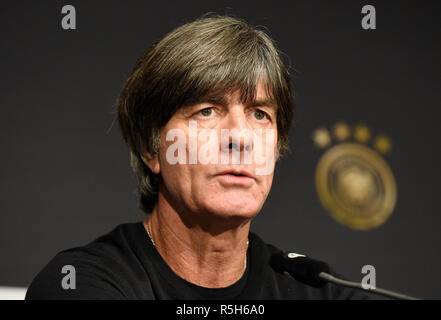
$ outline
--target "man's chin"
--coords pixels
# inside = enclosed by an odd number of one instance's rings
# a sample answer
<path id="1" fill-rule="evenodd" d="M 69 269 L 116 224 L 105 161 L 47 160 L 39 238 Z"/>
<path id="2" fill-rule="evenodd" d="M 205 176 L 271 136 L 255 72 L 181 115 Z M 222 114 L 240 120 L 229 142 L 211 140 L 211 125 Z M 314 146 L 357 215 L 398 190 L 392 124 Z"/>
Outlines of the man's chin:
<path id="1" fill-rule="evenodd" d="M 214 215 L 219 218 L 224 219 L 237 219 L 246 220 L 254 218 L 260 210 L 260 208 L 257 208 L 255 204 L 234 204 L 220 203 L 217 205 L 210 205 L 209 211 Z"/>

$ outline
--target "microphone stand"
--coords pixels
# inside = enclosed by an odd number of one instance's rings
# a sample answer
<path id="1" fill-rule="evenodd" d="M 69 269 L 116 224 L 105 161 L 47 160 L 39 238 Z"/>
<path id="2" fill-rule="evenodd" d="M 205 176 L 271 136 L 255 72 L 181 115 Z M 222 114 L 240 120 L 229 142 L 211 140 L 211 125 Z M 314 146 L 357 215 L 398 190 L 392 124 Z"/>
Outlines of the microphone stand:
<path id="1" fill-rule="evenodd" d="M 335 277 L 325 272 L 320 272 L 318 276 L 322 279 L 335 284 L 352 288 L 358 289 L 382 295 L 391 298 L 405 300 L 422 300 L 419 298 L 413 297 L 406 295 L 387 290 L 378 288 L 364 288 L 360 283 L 343 280 Z"/>

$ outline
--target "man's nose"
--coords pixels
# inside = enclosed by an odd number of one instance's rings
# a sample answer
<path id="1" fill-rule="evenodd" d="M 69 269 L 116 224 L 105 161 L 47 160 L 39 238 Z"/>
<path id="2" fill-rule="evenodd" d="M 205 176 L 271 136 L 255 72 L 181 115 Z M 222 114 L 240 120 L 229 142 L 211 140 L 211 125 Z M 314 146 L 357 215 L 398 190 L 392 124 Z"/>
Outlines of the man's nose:
<path id="1" fill-rule="evenodd" d="M 230 109 L 226 118 L 226 123 L 225 125 L 227 129 L 236 129 L 240 130 L 245 129 L 249 129 L 247 118 L 245 113 L 245 109 L 239 105 L 231 108 Z"/>
<path id="2" fill-rule="evenodd" d="M 239 151 L 250 150 L 252 149 L 252 131 L 247 118 L 244 107 L 239 105 L 231 108 L 226 118 L 222 129 L 227 129 L 229 134 L 229 139 L 227 140 L 224 139 L 224 142 L 228 142 L 228 146 L 223 146 L 229 149 L 235 149 Z"/>

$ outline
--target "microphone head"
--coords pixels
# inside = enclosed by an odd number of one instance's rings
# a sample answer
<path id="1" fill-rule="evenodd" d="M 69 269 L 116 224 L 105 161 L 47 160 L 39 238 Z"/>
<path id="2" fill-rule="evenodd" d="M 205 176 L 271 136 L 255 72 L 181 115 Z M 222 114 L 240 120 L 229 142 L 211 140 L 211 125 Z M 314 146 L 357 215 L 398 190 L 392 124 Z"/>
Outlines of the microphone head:
<path id="1" fill-rule="evenodd" d="M 318 288 L 323 286 L 328 282 L 319 277 L 320 272 L 324 272 L 329 273 L 329 267 L 326 263 L 306 257 L 306 256 L 293 253 L 288 253 L 280 251 L 273 254 L 270 259 L 270 266 L 276 271 L 280 273 L 288 272 L 293 277 L 297 280 L 305 284 Z"/>

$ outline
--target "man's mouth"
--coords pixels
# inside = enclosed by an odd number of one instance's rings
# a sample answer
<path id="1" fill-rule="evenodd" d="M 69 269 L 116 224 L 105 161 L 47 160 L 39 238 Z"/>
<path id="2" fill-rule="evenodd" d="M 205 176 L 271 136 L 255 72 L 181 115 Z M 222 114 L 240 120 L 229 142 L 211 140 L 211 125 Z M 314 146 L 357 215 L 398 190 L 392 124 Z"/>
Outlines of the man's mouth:
<path id="1" fill-rule="evenodd" d="M 227 185 L 247 187 L 251 186 L 254 182 L 254 178 L 252 176 L 249 172 L 242 170 L 226 170 L 217 175 L 223 185 Z"/>

